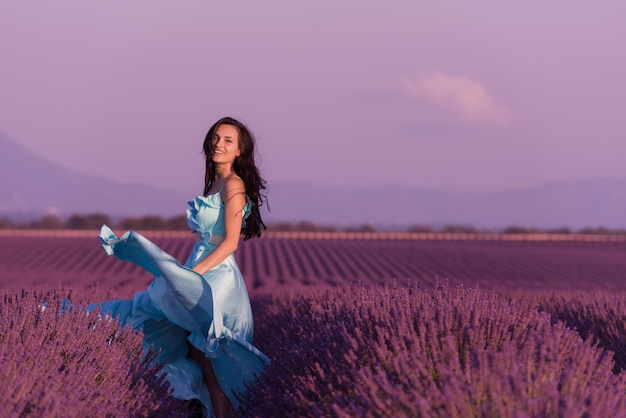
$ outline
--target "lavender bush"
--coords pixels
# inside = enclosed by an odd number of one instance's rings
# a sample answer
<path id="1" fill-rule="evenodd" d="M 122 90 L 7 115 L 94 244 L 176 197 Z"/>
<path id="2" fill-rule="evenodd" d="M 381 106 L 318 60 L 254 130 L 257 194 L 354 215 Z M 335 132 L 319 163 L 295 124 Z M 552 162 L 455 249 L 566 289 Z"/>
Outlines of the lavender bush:
<path id="1" fill-rule="evenodd" d="M 468 417 L 589 417 L 626 416 L 626 380 L 624 374 L 614 375 L 612 352 L 599 348 L 559 322 L 552 324 L 549 315 L 539 311 L 535 304 L 506 299 L 494 293 L 484 293 L 476 289 L 453 289 L 446 287 L 423 290 L 415 286 L 404 288 L 369 288 L 356 286 L 314 291 L 305 296 L 269 297 L 256 301 L 256 345 L 275 359 L 244 401 L 246 416 L 335 417 L 369 416 Z"/>
<path id="2" fill-rule="evenodd" d="M 569 327 L 574 329 L 584 338 L 590 338 L 596 340 L 601 347 L 610 350 L 614 353 L 615 366 L 614 370 L 616 373 L 626 369 L 626 293 L 620 292 L 595 291 L 591 292 L 575 291 L 565 292 L 536 292 L 510 293 L 509 297 L 521 298 L 537 305 L 539 309 L 550 314 L 552 318 L 552 322 L 561 321 Z"/>
<path id="3" fill-rule="evenodd" d="M 623 359 L 624 341 L 625 295 L 596 292 L 541 293 L 536 291 L 504 293 L 441 286 L 425 289 L 413 284 L 406 287 L 341 286 L 304 292 L 301 288 L 253 298 L 256 326 L 254 343 L 274 360 L 243 400 L 239 415 L 254 417 L 354 417 L 405 416 L 428 417 L 626 417 L 626 375 L 612 357 Z M 5 390 L 0 392 L 0 416 L 190 416 L 198 411 L 171 397 L 151 354 L 142 359 L 141 334 L 119 328 L 115 322 L 100 319 L 77 308 L 61 313 L 63 299 L 69 299 L 76 306 L 118 295 L 77 294 L 62 289 L 43 292 L 0 293 L 0 374 Z"/>
<path id="4" fill-rule="evenodd" d="M 77 296 L 61 289 L 45 292 L 0 293 L 0 376 L 3 388 L 0 392 L 0 416 L 77 416 L 188 416 L 188 404 L 170 397 L 168 386 L 159 373 L 161 365 L 154 364 L 154 352 L 143 357 L 141 334 L 119 327 L 113 320 L 98 320 L 95 313 L 87 315 L 84 310 L 77 308 L 62 309 L 63 298 L 79 302 Z"/>

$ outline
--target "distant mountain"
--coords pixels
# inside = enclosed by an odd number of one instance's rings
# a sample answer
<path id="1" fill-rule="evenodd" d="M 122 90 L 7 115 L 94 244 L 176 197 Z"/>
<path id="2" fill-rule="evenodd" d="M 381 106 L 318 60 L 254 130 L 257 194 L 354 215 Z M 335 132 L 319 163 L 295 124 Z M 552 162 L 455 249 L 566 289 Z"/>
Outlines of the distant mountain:
<path id="1" fill-rule="evenodd" d="M 343 225 L 356 225 L 367 222 L 375 225 L 401 228 L 415 224 L 432 225 L 461 224 L 479 227 L 498 228 L 514 225 L 543 228 L 567 227 L 576 229 L 586 227 L 605 226 L 611 228 L 626 228 L 626 179 L 596 179 L 572 182 L 548 183 L 522 189 L 493 192 L 473 192 L 459 193 L 409 186 L 344 187 L 303 183 L 270 183 L 268 191 L 270 212 L 264 216 L 267 222 L 289 221 L 294 222 L 305 220 L 322 224 Z M 55 213 L 64 216 L 74 213 L 104 213 L 114 217 L 154 214 L 164 216 L 173 216 L 183 213 L 188 195 L 144 185 L 114 182 L 72 171 L 48 162 L 20 147 L 4 135 L 0 134 L 0 215 L 15 218 L 34 218 L 46 213 Z"/>
<path id="2" fill-rule="evenodd" d="M 522 189 L 493 192 L 472 192 L 460 193 L 409 186 L 390 185 L 383 187 L 339 187 L 294 183 L 273 184 L 270 193 L 270 204 L 272 219 L 293 221 L 308 220 L 320 223 L 353 225 L 366 222 L 391 226 L 460 224 L 478 227 L 501 228 L 512 225 L 542 228 L 568 227 L 573 229 L 601 226 L 612 228 L 626 228 L 626 179 L 598 179 L 572 182 L 548 183 Z"/>
<path id="3" fill-rule="evenodd" d="M 102 179 L 70 170 L 46 161 L 21 147 L 0 132 L 0 215 L 8 215 L 12 218 L 34 218 L 46 213 L 65 215 L 73 213 L 104 213 L 114 217 L 135 215 L 154 214 L 165 216 L 171 216 L 182 213 L 186 206 L 185 201 L 191 197 L 171 191 L 138 184 L 126 184 Z M 111 167 L 102 167 L 105 171 Z"/>

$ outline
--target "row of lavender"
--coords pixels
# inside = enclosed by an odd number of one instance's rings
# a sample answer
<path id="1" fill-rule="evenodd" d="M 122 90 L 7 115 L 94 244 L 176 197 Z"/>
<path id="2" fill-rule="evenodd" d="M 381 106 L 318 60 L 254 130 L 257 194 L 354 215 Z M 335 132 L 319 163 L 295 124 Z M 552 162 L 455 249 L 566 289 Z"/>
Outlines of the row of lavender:
<path id="1" fill-rule="evenodd" d="M 483 417 L 626 417 L 626 294 L 603 292 L 538 292 L 528 291 L 500 294 L 478 290 L 441 286 L 425 289 L 412 285 L 407 288 L 355 286 L 317 291 L 305 297 L 297 295 L 265 298 L 255 301 L 258 321 L 257 345 L 276 358 L 249 396 L 246 411 L 250 416 L 351 416 Z"/>
<path id="2" fill-rule="evenodd" d="M 393 278 L 404 284 L 408 280 L 418 280 L 427 285 L 438 279 L 449 279 L 453 285 L 478 286 L 482 288 L 524 288 L 626 290 L 626 242 L 560 241 L 425 240 L 421 239 L 342 239 L 270 237 L 244 242 L 238 249 L 236 256 L 252 294 L 272 291 L 277 288 L 354 283 L 374 284 L 389 283 Z M 79 236 L 73 237 L 46 236 L 36 237 L 0 236 L 0 289 L 16 289 L 64 284 L 88 289 L 98 283 L 104 286 L 130 294 L 145 287 L 152 277 L 130 264 L 106 257 L 94 233 L 92 237 Z M 189 233 L 173 236 L 154 237 L 154 242 L 183 262 L 193 243 Z"/>
<path id="3" fill-rule="evenodd" d="M 485 292 L 479 289 L 438 286 L 423 288 L 411 283 L 408 287 L 345 285 L 303 293 L 287 287 L 272 295 L 257 296 L 253 300 L 256 319 L 255 344 L 274 360 L 244 401 L 239 415 L 255 417 L 380 416 L 455 417 L 534 416 L 577 417 L 626 417 L 626 318 L 626 293 L 517 291 L 505 293 Z M 59 301 L 65 297 L 80 305 L 101 298 L 101 294 L 67 291 L 0 293 L 0 378 L 11 383 L 0 394 L 0 416 L 184 416 L 190 414 L 189 406 L 166 395 L 167 389 L 158 374 L 159 366 L 140 361 L 141 345 L 140 336 L 80 311 L 59 315 Z M 43 301 L 48 301 L 47 310 L 40 309 Z M 581 338 L 593 334 L 596 338 Z"/>

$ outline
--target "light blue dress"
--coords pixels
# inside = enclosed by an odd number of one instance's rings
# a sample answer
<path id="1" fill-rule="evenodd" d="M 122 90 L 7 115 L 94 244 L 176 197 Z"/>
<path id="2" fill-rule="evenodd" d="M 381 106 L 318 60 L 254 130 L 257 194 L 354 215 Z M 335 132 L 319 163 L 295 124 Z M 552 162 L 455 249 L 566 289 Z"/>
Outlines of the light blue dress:
<path id="1" fill-rule="evenodd" d="M 190 228 L 199 237 L 184 266 L 139 233 L 130 230 L 117 239 L 109 227 L 103 226 L 99 237 L 107 254 L 138 265 L 156 276 L 147 290 L 136 293 L 133 299 L 108 301 L 92 305 L 88 309 L 101 308 L 101 313 L 119 319 L 121 324 L 144 332 L 144 349 L 148 350 L 151 345 L 160 350 L 158 360 L 165 363 L 166 378 L 174 388 L 173 395 L 181 399 L 200 399 L 208 416 L 213 415 L 210 399 L 200 367 L 187 357 L 187 340 L 210 358 L 222 390 L 236 407 L 240 404 L 233 393 L 242 394 L 261 372 L 269 359 L 252 345 L 253 321 L 249 298 L 243 278 L 232 254 L 214 268 L 202 275 L 190 269 L 214 250 L 225 235 L 224 208 L 220 192 L 206 196 L 199 196 L 188 202 L 187 221 Z M 250 211 L 251 201 L 243 209 L 244 223 Z"/>

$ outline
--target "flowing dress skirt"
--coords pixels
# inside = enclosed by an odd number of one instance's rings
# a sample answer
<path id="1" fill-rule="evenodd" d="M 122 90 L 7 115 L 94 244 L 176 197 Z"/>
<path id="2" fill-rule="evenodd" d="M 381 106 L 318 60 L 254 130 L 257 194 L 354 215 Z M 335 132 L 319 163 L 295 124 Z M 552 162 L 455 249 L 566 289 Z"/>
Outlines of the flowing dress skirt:
<path id="1" fill-rule="evenodd" d="M 107 301 L 89 306 L 89 310 L 100 308 L 102 314 L 119 319 L 121 326 L 130 326 L 144 333 L 144 351 L 152 346 L 159 351 L 158 362 L 165 362 L 166 379 L 173 388 L 173 395 L 181 399 L 200 399 L 208 414 L 212 415 L 211 403 L 199 365 L 187 357 L 187 340 L 210 359 L 222 390 L 236 408 L 239 404 L 236 394 L 241 395 L 263 370 L 269 359 L 252 345 L 253 325 L 249 299 L 243 279 L 232 254 L 217 266 L 203 275 L 190 269 L 212 251 L 216 245 L 201 242 L 196 244 L 187 262 L 183 265 L 139 233 L 128 231 L 118 239 L 105 224 L 99 237 L 107 254 L 137 265 L 153 274 L 155 278 L 146 291 L 137 292 L 132 299 Z"/>

